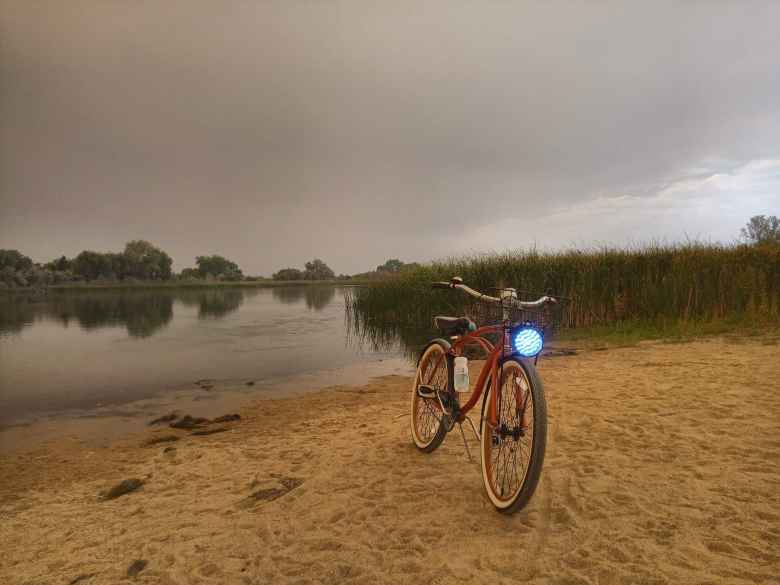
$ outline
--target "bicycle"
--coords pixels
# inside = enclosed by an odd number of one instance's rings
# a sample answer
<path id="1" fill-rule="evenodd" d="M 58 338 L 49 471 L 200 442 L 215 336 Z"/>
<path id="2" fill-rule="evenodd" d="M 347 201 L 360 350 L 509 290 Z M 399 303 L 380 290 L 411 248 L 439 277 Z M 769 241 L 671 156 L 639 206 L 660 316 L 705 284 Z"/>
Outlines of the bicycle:
<path id="1" fill-rule="evenodd" d="M 546 405 L 542 383 L 534 365 L 544 345 L 545 334 L 556 324 L 551 310 L 558 305 L 560 298 L 545 295 L 534 301 L 520 301 L 514 289 L 498 289 L 500 297 L 486 295 L 466 286 L 461 278 L 455 277 L 449 282 L 432 283 L 434 288 L 458 289 L 476 299 L 475 312 L 480 324 L 468 317 L 435 317 L 433 321 L 444 337 L 431 340 L 421 352 L 412 390 L 411 434 L 415 446 L 424 453 L 430 453 L 440 446 L 447 434 L 458 424 L 468 456 L 472 459 L 461 423 L 467 421 L 480 442 L 482 475 L 488 498 L 499 512 L 514 513 L 526 506 L 536 489 L 540 476 L 545 452 L 547 423 Z M 462 406 L 454 387 L 454 363 L 469 343 L 478 344 L 488 353 L 470 397 Z M 467 414 L 483 396 L 479 432 Z"/>

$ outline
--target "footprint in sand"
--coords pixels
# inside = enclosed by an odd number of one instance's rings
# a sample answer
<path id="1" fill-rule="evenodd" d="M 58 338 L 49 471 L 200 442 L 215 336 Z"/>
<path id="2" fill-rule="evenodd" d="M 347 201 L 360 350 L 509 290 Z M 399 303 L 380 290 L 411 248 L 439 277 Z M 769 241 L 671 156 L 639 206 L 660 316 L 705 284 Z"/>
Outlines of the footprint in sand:
<path id="1" fill-rule="evenodd" d="M 238 503 L 239 507 L 246 508 L 250 508 L 260 503 L 273 501 L 284 496 L 304 483 L 304 479 L 288 477 L 281 477 L 277 476 L 277 481 L 278 485 L 257 490 Z"/>

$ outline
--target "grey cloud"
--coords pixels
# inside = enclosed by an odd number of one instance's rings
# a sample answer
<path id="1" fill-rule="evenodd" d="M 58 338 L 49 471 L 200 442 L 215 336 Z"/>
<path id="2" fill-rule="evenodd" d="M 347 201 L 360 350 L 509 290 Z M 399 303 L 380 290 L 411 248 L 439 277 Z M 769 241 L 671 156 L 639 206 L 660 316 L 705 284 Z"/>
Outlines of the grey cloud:
<path id="1" fill-rule="evenodd" d="M 18 247 L 41 259 L 86 248 L 115 248 L 131 237 L 147 237 L 170 249 L 181 268 L 196 254 L 218 249 L 259 273 L 321 255 L 342 271 L 364 270 L 393 255 L 420 260 L 447 253 L 449 241 L 461 233 L 514 217 L 538 216 L 603 194 L 651 194 L 709 160 L 734 167 L 752 159 L 777 157 L 780 132 L 780 46 L 774 25 L 780 21 L 780 7 L 772 3 L 729 4 L 528 3 L 202 2 L 130 3 L 118 2 L 5 3 L 2 13 L 0 79 L 0 245 Z M 484 235 L 485 249 L 495 245 Z"/>

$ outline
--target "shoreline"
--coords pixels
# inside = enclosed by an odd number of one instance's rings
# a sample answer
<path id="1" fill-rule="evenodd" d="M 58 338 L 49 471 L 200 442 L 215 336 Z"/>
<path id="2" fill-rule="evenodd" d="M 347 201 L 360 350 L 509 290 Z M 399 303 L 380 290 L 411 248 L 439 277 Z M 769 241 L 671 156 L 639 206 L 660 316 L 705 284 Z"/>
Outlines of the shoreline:
<path id="1" fill-rule="evenodd" d="M 202 417 L 212 417 L 229 412 L 239 411 L 257 401 L 284 399 L 319 392 L 328 387 L 360 387 L 379 377 L 413 372 L 413 365 L 403 357 L 384 357 L 330 369 L 320 370 L 266 380 L 258 379 L 203 379 L 161 389 L 149 396 L 119 403 L 112 403 L 88 409 L 71 409 L 35 413 L 3 423 L 0 427 L 0 456 L 18 454 L 26 450 L 34 450 L 64 433 L 73 438 L 78 438 L 91 445 L 101 445 L 143 431 L 152 418 L 173 412 Z"/>
<path id="2" fill-rule="evenodd" d="M 0 457 L 0 541 L 7 543 L 0 561 L 0 582 L 46 584 L 78 582 L 82 585 L 140 582 L 200 585 L 210 583 L 452 583 L 635 583 L 770 582 L 777 576 L 780 511 L 777 458 L 780 453 L 780 354 L 776 340 L 718 338 L 678 344 L 657 342 L 548 359 L 540 364 L 549 410 L 548 444 L 541 484 L 528 508 L 510 517 L 495 513 L 483 493 L 478 460 L 469 463 L 459 436 L 451 435 L 435 453 L 423 456 L 410 443 L 408 427 L 409 377 L 385 376 L 358 387 L 338 386 L 290 398 L 256 401 L 238 411 L 242 419 L 222 424 L 223 431 L 203 436 L 161 425 L 96 448 L 66 437 L 25 454 Z M 102 494 L 126 480 L 140 481 L 140 488 L 107 502 Z M 149 446 L 149 440 L 175 434 L 178 439 Z M 472 453 L 478 458 L 478 443 L 469 436 Z M 131 582 L 127 570 L 144 566 Z"/>

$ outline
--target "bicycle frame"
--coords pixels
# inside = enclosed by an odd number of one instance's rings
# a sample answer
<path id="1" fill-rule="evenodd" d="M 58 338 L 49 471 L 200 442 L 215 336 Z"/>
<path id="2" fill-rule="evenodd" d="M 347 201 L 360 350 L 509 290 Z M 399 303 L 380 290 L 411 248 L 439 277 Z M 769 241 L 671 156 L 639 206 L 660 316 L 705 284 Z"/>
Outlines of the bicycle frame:
<path id="1" fill-rule="evenodd" d="M 491 400 L 488 406 L 488 421 L 493 427 L 497 426 L 496 411 L 498 395 L 498 372 L 500 359 L 505 355 L 506 335 L 506 328 L 504 324 L 480 327 L 476 330 L 454 338 L 448 353 L 450 358 L 461 355 L 463 347 L 470 343 L 475 343 L 481 346 L 488 352 L 488 356 L 480 372 L 475 388 L 466 404 L 460 407 L 457 422 L 463 422 L 467 413 L 473 408 L 483 394 L 488 377 L 491 379 L 494 391 L 491 396 Z M 495 345 L 483 336 L 490 333 L 499 333 L 502 343 Z M 440 362 L 436 364 L 436 370 L 440 366 Z M 446 356 L 441 356 L 440 360 Z"/>

